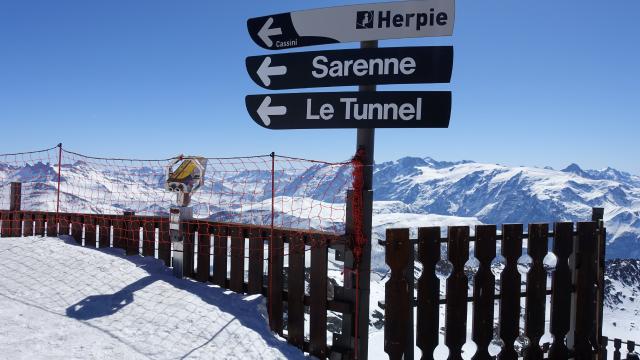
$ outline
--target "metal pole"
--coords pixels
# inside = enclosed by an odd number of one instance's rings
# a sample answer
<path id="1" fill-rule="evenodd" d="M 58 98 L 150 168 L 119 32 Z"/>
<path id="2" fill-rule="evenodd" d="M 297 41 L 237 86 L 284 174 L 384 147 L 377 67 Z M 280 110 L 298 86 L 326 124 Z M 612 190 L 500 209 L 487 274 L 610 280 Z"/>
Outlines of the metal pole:
<path id="1" fill-rule="evenodd" d="M 357 348 L 358 359 L 362 360 L 366 360 L 368 356 L 369 318 L 370 284 L 371 255 L 372 218 L 373 196 L 373 174 L 375 135 L 375 129 L 363 129 L 359 128 L 357 131 L 357 143 L 356 150 L 364 150 L 364 158 L 362 159 L 364 167 L 363 180 L 363 207 L 361 223 L 363 228 L 363 235 L 366 237 L 367 241 L 363 248 L 363 252 L 358 269 L 358 305 L 359 318 L 355 320 L 357 324 L 358 331 Z M 367 41 L 359 43 L 362 49 L 378 48 L 378 41 Z M 364 85 L 359 87 L 359 91 L 364 92 L 371 92 L 376 91 L 376 85 Z"/>
<path id="2" fill-rule="evenodd" d="M 58 144 L 59 149 L 58 166 L 58 170 L 57 189 L 57 193 L 56 214 L 56 222 L 59 223 L 60 198 L 60 193 L 61 175 L 61 171 L 62 149 L 62 143 Z"/>

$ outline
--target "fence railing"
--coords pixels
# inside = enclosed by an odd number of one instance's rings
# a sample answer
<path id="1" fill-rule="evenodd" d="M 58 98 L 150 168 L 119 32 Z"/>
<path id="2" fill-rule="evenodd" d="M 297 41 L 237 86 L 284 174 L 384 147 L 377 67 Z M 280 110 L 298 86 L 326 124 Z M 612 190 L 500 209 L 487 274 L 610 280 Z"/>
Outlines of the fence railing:
<path id="1" fill-rule="evenodd" d="M 580 359 L 603 358 L 605 349 L 602 340 L 602 308 L 604 284 L 604 244 L 606 236 L 602 220 L 603 209 L 594 209 L 592 221 L 575 223 L 565 222 L 555 223 L 551 232 L 548 224 L 530 224 L 526 234 L 522 224 L 503 225 L 499 234 L 495 225 L 477 225 L 473 237 L 468 226 L 450 226 L 445 237 L 441 237 L 441 227 L 418 228 L 417 239 L 411 239 L 409 229 L 387 229 L 386 241 L 380 241 L 386 248 L 386 261 L 392 272 L 386 284 L 385 303 L 385 351 L 391 359 L 412 359 L 415 345 L 422 350 L 423 359 L 430 359 L 440 343 L 440 329 L 444 329 L 443 342 L 449 350 L 449 359 L 462 359 L 462 347 L 470 339 L 478 346 L 473 359 L 489 359 L 497 355 L 498 359 L 543 359 L 548 347 L 538 346 L 546 330 L 554 337 L 545 356 L 551 359 Z M 416 260 L 422 267 L 422 275 L 416 280 L 417 298 L 414 298 L 413 275 Z M 471 308 L 471 337 L 467 339 L 468 306 Z M 417 319 L 415 341 L 413 333 L 414 307 Z M 446 296 L 441 296 L 441 283 L 446 286 Z M 440 306 L 444 304 L 444 316 L 441 321 Z M 544 316 L 549 305 L 550 317 Z M 471 252 L 476 261 L 469 261 Z M 470 287 L 468 276 L 474 279 Z"/>
<path id="2" fill-rule="evenodd" d="M 181 225 L 186 237 L 183 251 L 185 275 L 201 282 L 209 282 L 237 293 L 263 295 L 267 298 L 270 328 L 285 338 L 291 344 L 319 358 L 348 358 L 354 349 L 341 345 L 350 340 L 341 339 L 339 334 L 334 334 L 335 339 L 328 340 L 328 312 L 341 313 L 343 318 L 353 318 L 355 298 L 353 290 L 332 284 L 328 277 L 329 249 L 334 247 L 344 257 L 345 236 L 317 231 L 225 223 L 205 220 L 190 220 Z M 120 215 L 106 215 L 33 211 L 20 211 L 19 184 L 12 187 L 11 210 L 0 210 L 0 236 L 5 237 L 70 235 L 81 246 L 93 248 L 121 248 L 129 255 L 150 256 L 162 260 L 167 266 L 171 265 L 172 249 L 169 233 L 169 218 L 160 216 L 139 216 L 130 211 Z M 332 342 L 342 344 L 333 347 Z"/>
<path id="3" fill-rule="evenodd" d="M 640 360 L 640 356 L 637 351 L 636 348 L 637 343 L 631 340 L 625 341 L 617 338 L 615 339 L 610 339 L 604 335 L 602 341 L 603 347 L 602 351 L 603 355 L 602 359 L 607 359 L 611 358 L 614 360 L 619 360 L 623 359 L 632 360 Z"/>

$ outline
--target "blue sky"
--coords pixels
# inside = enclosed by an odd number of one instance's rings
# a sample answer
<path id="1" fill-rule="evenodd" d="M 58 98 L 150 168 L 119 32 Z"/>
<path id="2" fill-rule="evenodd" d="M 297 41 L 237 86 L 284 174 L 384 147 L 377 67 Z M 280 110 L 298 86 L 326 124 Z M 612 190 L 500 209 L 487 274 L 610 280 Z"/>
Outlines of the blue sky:
<path id="1" fill-rule="evenodd" d="M 245 111 L 244 95 L 268 92 L 253 84 L 244 67 L 244 57 L 268 53 L 253 43 L 246 30 L 246 18 L 300 9 L 348 4 L 356 1 L 318 1 L 110 0 L 0 0 L 0 153 L 50 147 L 61 141 L 68 149 L 94 155 L 159 158 L 181 153 L 228 156 L 275 153 L 329 160 L 348 159 L 354 152 L 356 130 L 308 130 L 272 131 L 256 126 Z M 378 130 L 376 138 L 376 162 L 386 161 L 408 155 L 429 156 L 444 160 L 468 159 L 502 164 L 563 167 L 574 161 L 587 168 L 614 167 L 640 175 L 640 24 L 640 2 L 633 0 L 591 1 L 559 0 L 457 1 L 454 37 L 380 41 L 380 46 L 426 45 L 454 45 L 455 55 L 452 84 L 444 85 L 381 86 L 379 90 L 453 90 L 453 108 L 450 129 Z M 335 46 L 313 47 L 289 50 L 300 51 L 358 47 L 356 43 Z"/>

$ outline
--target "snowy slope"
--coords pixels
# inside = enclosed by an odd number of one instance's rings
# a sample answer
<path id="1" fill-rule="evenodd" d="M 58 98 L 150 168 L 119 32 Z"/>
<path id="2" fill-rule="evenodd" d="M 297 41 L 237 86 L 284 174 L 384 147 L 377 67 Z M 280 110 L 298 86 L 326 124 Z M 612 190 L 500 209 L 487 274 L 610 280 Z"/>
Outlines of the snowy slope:
<path id="1" fill-rule="evenodd" d="M 10 359 L 60 358 L 69 359 L 174 359 L 178 358 L 209 359 L 287 359 L 304 358 L 303 354 L 272 334 L 267 325 L 262 297 L 243 296 L 197 282 L 175 279 L 160 261 L 148 258 L 125 257 L 120 250 L 98 250 L 80 247 L 59 239 L 34 237 L 30 238 L 0 238 L 0 317 L 0 357 Z"/>

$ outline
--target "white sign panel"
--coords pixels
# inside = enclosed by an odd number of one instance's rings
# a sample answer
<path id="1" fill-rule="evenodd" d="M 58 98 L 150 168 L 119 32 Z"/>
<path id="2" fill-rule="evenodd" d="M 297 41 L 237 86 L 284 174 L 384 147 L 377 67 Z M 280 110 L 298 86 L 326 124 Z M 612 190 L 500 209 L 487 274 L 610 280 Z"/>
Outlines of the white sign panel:
<path id="1" fill-rule="evenodd" d="M 455 13 L 455 0 L 415 0 L 408 1 L 352 5 L 346 6 L 299 11 L 249 19 L 247 23 L 249 32 L 252 38 L 258 45 L 270 50 L 344 42 L 354 42 L 400 38 L 409 38 L 443 36 L 452 36 Z"/>

